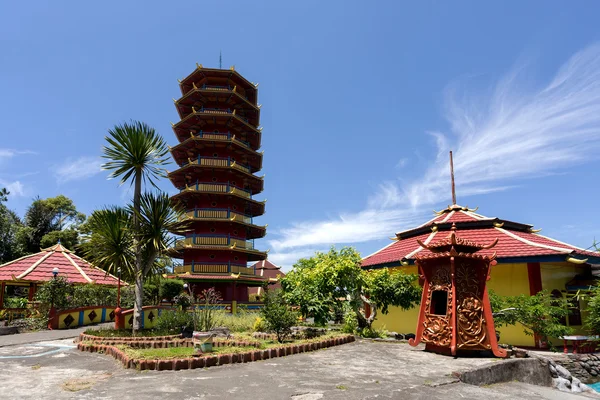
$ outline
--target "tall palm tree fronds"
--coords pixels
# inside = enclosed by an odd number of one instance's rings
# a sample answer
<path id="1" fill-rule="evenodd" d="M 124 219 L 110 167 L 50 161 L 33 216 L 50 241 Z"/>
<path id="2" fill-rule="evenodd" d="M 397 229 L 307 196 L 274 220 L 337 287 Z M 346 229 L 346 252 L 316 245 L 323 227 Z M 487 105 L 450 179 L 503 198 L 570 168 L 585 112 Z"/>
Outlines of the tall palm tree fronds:
<path id="1" fill-rule="evenodd" d="M 168 148 L 163 138 L 151 127 L 145 123 L 138 121 L 131 121 L 131 123 L 124 123 L 109 130 L 109 135 L 106 139 L 109 145 L 103 148 L 104 158 L 110 160 L 103 164 L 101 168 L 112 171 L 109 178 L 121 178 L 120 185 L 130 180 L 135 181 L 139 171 L 142 177 L 156 187 L 156 179 L 166 176 L 165 170 L 159 167 L 169 163 Z"/>

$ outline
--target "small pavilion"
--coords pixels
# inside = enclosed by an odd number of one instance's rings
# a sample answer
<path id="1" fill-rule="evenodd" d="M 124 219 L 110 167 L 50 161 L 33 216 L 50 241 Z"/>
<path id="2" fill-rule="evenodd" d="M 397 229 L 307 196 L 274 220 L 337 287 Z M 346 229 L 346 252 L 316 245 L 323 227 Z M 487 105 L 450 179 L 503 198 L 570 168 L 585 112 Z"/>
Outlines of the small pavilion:
<path id="1" fill-rule="evenodd" d="M 4 264 L 0 265 L 0 310 L 4 305 L 4 297 L 10 286 L 26 288 L 28 293 L 28 300 L 32 301 L 38 286 L 53 279 L 56 274 L 64 277 L 72 284 L 88 284 L 93 283 L 103 285 L 118 286 L 118 278 L 93 265 L 58 243 L 51 247 L 43 249 L 38 253 L 25 256 Z"/>
<path id="2" fill-rule="evenodd" d="M 453 228 L 463 240 L 479 243 L 497 242 L 493 249 L 483 249 L 476 253 L 482 256 L 495 256 L 496 264 L 491 267 L 490 279 L 487 286 L 501 296 L 533 295 L 545 289 L 557 298 L 566 298 L 569 303 L 570 314 L 563 323 L 571 327 L 576 335 L 585 335 L 586 303 L 576 294 L 598 285 L 598 275 L 600 264 L 600 253 L 581 248 L 541 235 L 541 229 L 535 229 L 532 225 L 501 218 L 484 216 L 475 209 L 457 205 L 454 187 L 454 175 L 451 161 L 452 194 L 453 204 L 435 214 L 433 218 L 416 227 L 396 233 L 392 238 L 393 242 L 362 260 L 362 267 L 366 269 L 387 268 L 415 274 L 419 273 L 417 266 L 420 256 L 428 253 L 427 246 L 447 237 Z M 378 317 L 374 326 L 404 334 L 414 333 L 419 317 L 419 309 L 401 310 L 391 306 L 389 314 Z M 521 326 L 511 326 L 498 329 L 503 343 L 521 346 L 538 347 L 542 344 L 532 336 L 525 335 Z"/>
<path id="3" fill-rule="evenodd" d="M 263 278 L 270 279 L 271 281 L 276 280 L 278 281 L 273 284 L 269 285 L 269 289 L 280 289 L 281 287 L 279 280 L 285 276 L 285 273 L 281 271 L 281 267 L 278 266 L 267 260 L 263 260 L 254 264 L 253 267 L 257 275 Z M 254 295 L 261 296 L 264 292 L 263 287 L 252 287 L 248 289 L 249 291 L 249 295 Z"/>

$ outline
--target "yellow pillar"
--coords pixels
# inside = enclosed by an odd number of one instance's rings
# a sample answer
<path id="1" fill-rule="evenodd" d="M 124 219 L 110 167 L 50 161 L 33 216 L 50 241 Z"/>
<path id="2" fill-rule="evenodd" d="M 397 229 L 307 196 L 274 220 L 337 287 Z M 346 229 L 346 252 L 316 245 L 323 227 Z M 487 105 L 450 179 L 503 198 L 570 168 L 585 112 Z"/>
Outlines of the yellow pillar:
<path id="1" fill-rule="evenodd" d="M 232 300 L 231 306 L 231 310 L 232 314 L 236 314 L 237 312 L 237 302 L 236 300 Z"/>

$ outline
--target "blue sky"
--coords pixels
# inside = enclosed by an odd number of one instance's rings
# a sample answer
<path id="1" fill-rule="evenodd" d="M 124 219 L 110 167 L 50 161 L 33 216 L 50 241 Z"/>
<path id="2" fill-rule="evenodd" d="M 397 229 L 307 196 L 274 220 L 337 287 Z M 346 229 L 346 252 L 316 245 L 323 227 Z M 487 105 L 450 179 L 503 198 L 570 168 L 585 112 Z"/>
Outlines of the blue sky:
<path id="1" fill-rule="evenodd" d="M 192 72 L 196 62 L 216 68 L 221 50 L 224 68 L 232 65 L 251 81 L 259 82 L 259 102 L 262 107 L 265 190 L 257 199 L 268 198 L 267 213 L 258 221 L 269 225 L 267 236 L 256 245 L 270 251 L 270 260 L 288 267 L 298 258 L 335 245 L 353 244 L 365 256 L 390 243 L 388 237 L 432 217 L 431 210 L 444 207 L 451 201 L 446 151 L 454 149 L 458 204 L 480 207 L 481 214 L 533 224 L 551 237 L 587 248 L 600 234 L 598 223 L 600 120 L 600 33 L 596 26 L 600 3 L 585 0 L 566 7 L 562 1 L 497 2 L 303 1 L 254 1 L 204 2 L 199 1 L 5 2 L 0 6 L 0 186 L 8 186 L 12 193 L 8 205 L 22 214 L 34 196 L 48 197 L 65 193 L 84 212 L 126 201 L 130 193 L 98 168 L 106 130 L 127 119 L 143 120 L 156 128 L 172 146 L 177 142 L 169 124 L 178 118 L 171 98 L 180 96 L 177 80 Z M 160 185 L 165 191 L 175 192 L 167 179 Z"/>

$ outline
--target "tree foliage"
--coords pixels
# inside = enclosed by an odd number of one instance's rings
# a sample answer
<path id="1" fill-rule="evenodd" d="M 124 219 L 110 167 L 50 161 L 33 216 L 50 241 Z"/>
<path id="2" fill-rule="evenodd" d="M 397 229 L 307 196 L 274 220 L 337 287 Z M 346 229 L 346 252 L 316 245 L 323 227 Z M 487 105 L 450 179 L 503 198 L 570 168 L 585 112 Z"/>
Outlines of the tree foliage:
<path id="1" fill-rule="evenodd" d="M 141 232 L 145 229 L 152 229 L 151 225 L 144 228 L 142 219 L 145 214 L 150 220 L 163 217 L 153 210 L 149 213 L 143 211 L 142 182 L 148 182 L 157 189 L 156 179 L 166 176 L 166 171 L 161 167 L 169 162 L 167 145 L 163 138 L 151 127 L 143 122 L 133 121 L 117 125 L 109 131 L 109 135 L 106 139 L 108 144 L 103 148 L 103 157 L 108 160 L 102 167 L 111 171 L 110 178 L 121 178 L 120 184 L 130 182 L 134 189 L 131 210 L 131 228 L 137 234 L 133 236 L 133 266 L 132 270 L 135 280 L 135 292 L 134 321 L 132 325 L 134 332 L 140 329 L 142 324 L 141 313 L 144 293 L 143 288 L 144 279 L 159 256 L 163 246 L 160 240 L 165 236 L 160 229 L 153 232 Z"/>
<path id="2" fill-rule="evenodd" d="M 323 324 L 334 317 L 335 310 L 339 309 L 344 301 L 349 303 L 356 316 L 359 328 L 370 328 L 379 310 L 386 315 L 391 305 L 407 309 L 413 307 L 420 299 L 420 289 L 415 283 L 418 277 L 413 274 L 406 274 L 400 271 L 391 272 L 385 269 L 371 271 L 362 269 L 360 265 L 361 259 L 360 254 L 352 247 L 345 247 L 337 251 L 334 247 L 327 253 L 317 252 L 314 257 L 299 260 L 292 269 L 282 280 L 282 286 L 286 300 L 291 304 L 298 305 L 303 316 L 314 317 L 316 323 Z M 366 302 L 371 307 L 371 313 L 367 316 L 363 306 Z"/>
<path id="3" fill-rule="evenodd" d="M 264 304 L 260 311 L 261 315 L 264 320 L 266 329 L 276 334 L 278 342 L 282 342 L 292 333 L 291 328 L 297 323 L 298 319 L 297 313 L 293 311 L 286 301 L 283 292 L 280 290 L 266 290 L 263 298 Z"/>
<path id="4" fill-rule="evenodd" d="M 585 328 L 593 335 L 600 335 L 600 287 L 595 287 L 588 296 L 589 296 L 587 307 L 588 314 L 586 319 Z"/>
<path id="5" fill-rule="evenodd" d="M 23 221 L 15 213 L 6 207 L 5 203 L 10 193 L 4 188 L 0 192 L 0 262 L 6 262 L 28 254 L 39 252 L 41 248 L 50 247 L 60 241 L 66 247 L 74 250 L 79 241 L 80 228 L 86 216 L 77 210 L 72 200 L 63 195 L 45 199 L 37 197 L 27 209 Z"/>
<path id="6" fill-rule="evenodd" d="M 4 204 L 8 199 L 9 192 L 4 187 L 0 191 L 0 264 L 16 259 L 24 254 L 23 246 L 19 244 L 18 237 L 18 233 L 23 225 L 18 216 Z"/>
<path id="7" fill-rule="evenodd" d="M 544 290 L 532 296 L 523 294 L 516 296 L 501 296 L 490 290 L 489 294 L 491 307 L 494 314 L 494 323 L 496 328 L 503 326 L 515 325 L 518 324 L 522 326 L 525 334 L 538 337 L 542 341 L 551 345 L 550 339 L 568 335 L 571 329 L 560 322 L 569 314 L 567 303 L 565 299 L 557 298 L 553 297 L 550 293 Z"/>

